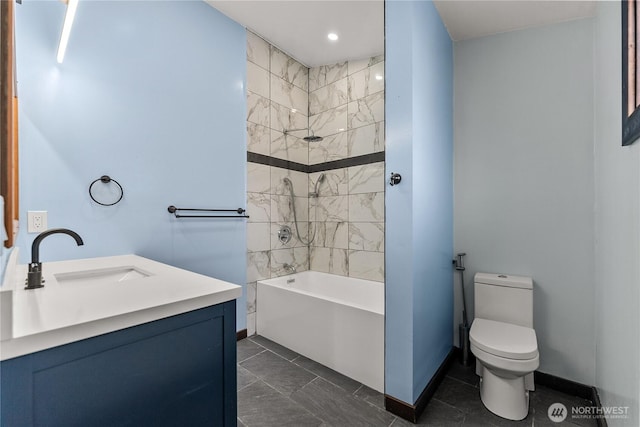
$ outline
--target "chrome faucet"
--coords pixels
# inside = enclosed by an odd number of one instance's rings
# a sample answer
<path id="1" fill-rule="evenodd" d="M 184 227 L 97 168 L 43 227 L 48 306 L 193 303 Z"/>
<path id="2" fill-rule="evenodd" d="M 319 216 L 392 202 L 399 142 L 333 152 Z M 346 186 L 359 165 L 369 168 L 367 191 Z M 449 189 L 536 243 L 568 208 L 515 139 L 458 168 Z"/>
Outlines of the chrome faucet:
<path id="1" fill-rule="evenodd" d="M 296 269 L 295 265 L 286 263 L 284 263 L 283 266 L 284 269 L 292 274 L 294 274 L 296 273 Z"/>
<path id="2" fill-rule="evenodd" d="M 62 228 L 58 228 L 45 231 L 39 234 L 34 240 L 32 244 L 32 258 L 28 270 L 28 275 L 26 281 L 27 284 L 25 289 L 35 289 L 44 287 L 42 277 L 42 264 L 39 260 L 39 247 L 41 242 L 48 236 L 54 234 L 66 234 L 74 238 L 78 246 L 84 245 L 84 243 L 81 237 L 75 232 L 71 230 Z"/>

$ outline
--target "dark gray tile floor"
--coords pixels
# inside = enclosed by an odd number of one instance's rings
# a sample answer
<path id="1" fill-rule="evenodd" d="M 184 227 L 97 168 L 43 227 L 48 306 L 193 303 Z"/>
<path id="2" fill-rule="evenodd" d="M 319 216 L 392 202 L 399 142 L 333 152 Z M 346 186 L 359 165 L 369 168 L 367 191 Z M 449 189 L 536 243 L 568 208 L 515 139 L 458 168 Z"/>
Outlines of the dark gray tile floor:
<path id="1" fill-rule="evenodd" d="M 382 394 L 267 339 L 258 335 L 238 341 L 238 426 L 252 427 L 256 426 L 271 427 L 289 426 L 293 427 L 316 426 L 328 427 L 385 426 L 401 427 L 414 425 L 384 410 L 384 399 Z M 595 420 L 573 420 L 569 417 L 564 423 L 554 423 L 547 417 L 547 409 L 552 403 L 561 402 L 571 411 L 571 406 L 590 406 L 590 402 L 540 386 L 532 393 L 529 416 L 521 422 L 509 421 L 496 416 L 484 408 L 480 400 L 477 377 L 473 367 L 465 368 L 456 361 L 452 364 L 445 378 L 419 420 L 418 426 L 487 426 L 492 427 L 513 426 L 596 426 Z"/>

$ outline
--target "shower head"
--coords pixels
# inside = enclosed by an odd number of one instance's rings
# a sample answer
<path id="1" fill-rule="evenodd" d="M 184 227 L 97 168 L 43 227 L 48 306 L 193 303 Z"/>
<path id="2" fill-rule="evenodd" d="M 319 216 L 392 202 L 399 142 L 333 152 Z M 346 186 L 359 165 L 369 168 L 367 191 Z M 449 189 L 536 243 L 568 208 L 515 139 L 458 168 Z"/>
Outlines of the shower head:
<path id="1" fill-rule="evenodd" d="M 304 137 L 303 136 L 303 140 L 307 142 L 318 142 L 323 140 L 323 137 L 312 135 Z"/>
<path id="2" fill-rule="evenodd" d="M 309 142 L 318 142 L 323 140 L 323 137 L 317 136 L 314 135 L 312 131 L 309 131 L 311 130 L 306 128 L 304 129 L 283 129 L 283 134 L 287 135 L 292 132 L 301 131 L 308 131 L 308 135 L 302 138 L 304 141 Z"/>
<path id="3" fill-rule="evenodd" d="M 321 173 L 318 177 L 314 186 L 314 191 L 309 193 L 309 196 L 315 198 L 317 198 L 319 195 L 318 188 L 319 190 L 319 185 L 323 182 L 325 178 L 325 174 L 323 173 Z"/>

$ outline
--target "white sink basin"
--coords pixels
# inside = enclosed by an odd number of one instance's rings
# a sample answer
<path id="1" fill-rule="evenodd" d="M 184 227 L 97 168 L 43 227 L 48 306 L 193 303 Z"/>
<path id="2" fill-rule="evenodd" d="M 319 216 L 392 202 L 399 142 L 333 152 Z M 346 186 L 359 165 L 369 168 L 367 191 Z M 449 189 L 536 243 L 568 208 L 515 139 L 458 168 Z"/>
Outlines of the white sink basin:
<path id="1" fill-rule="evenodd" d="M 28 264 L 17 265 L 17 257 L 8 265 L 0 295 L 0 360 L 5 360 L 165 318 L 215 305 L 241 297 L 243 288 L 233 284 L 134 255 L 120 255 L 114 256 L 43 263 L 44 288 L 24 290 L 24 283 L 28 273 Z"/>
<path id="2" fill-rule="evenodd" d="M 111 284 L 115 284 L 137 279 L 142 279 L 153 275 L 133 266 L 120 266 L 108 268 L 53 274 L 58 283 L 63 286 L 76 285 L 81 286 L 97 284 L 100 285 Z"/>

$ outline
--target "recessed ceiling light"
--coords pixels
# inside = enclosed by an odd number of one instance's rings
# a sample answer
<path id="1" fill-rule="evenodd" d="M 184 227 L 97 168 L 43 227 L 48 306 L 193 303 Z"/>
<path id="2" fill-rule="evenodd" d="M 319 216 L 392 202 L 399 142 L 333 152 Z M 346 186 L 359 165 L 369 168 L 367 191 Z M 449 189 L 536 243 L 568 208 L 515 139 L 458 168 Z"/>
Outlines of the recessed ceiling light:
<path id="1" fill-rule="evenodd" d="M 329 33 L 327 37 L 328 37 L 329 40 L 333 41 L 337 41 L 338 39 L 338 35 L 335 33 Z"/>

